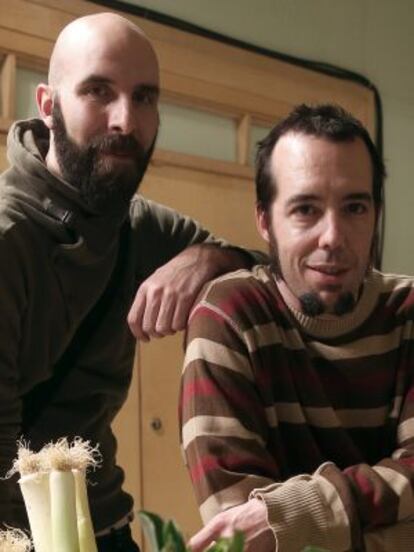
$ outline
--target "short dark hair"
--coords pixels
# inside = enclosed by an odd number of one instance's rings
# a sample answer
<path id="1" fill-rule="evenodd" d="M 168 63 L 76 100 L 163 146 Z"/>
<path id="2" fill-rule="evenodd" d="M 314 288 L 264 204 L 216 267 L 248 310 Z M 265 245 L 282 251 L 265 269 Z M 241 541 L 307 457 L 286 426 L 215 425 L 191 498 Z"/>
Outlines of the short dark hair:
<path id="1" fill-rule="evenodd" d="M 354 117 L 340 106 L 332 104 L 323 104 L 312 106 L 301 104 L 293 109 L 289 115 L 275 125 L 264 139 L 258 143 L 256 159 L 256 199 L 258 208 L 267 213 L 277 193 L 277 184 L 272 176 L 270 168 L 270 159 L 275 146 L 279 139 L 284 135 L 291 132 L 323 138 L 333 142 L 350 142 L 360 137 L 367 147 L 372 162 L 373 172 L 373 198 L 378 220 L 383 205 L 383 183 L 386 173 L 383 162 L 368 132 L 359 120 Z"/>

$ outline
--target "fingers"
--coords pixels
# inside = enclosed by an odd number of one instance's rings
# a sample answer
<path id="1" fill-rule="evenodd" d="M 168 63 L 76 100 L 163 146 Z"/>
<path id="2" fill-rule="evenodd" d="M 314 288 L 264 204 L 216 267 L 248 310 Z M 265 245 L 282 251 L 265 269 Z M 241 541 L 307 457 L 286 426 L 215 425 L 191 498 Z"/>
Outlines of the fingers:
<path id="1" fill-rule="evenodd" d="M 147 333 L 143 330 L 142 324 L 142 320 L 144 315 L 146 304 L 146 298 L 145 294 L 138 292 L 135 298 L 130 310 L 128 314 L 127 321 L 131 331 L 136 338 L 137 339 L 145 342 L 149 341 L 149 337 Z"/>
<path id="2" fill-rule="evenodd" d="M 180 299 L 175 305 L 174 314 L 172 319 L 171 326 L 174 332 L 182 330 L 186 328 L 187 322 L 192 308 L 197 295 L 198 290 L 194 290 L 190 293 L 185 295 L 183 294 Z"/>
<path id="3" fill-rule="evenodd" d="M 269 526 L 267 519 L 267 509 L 264 502 L 255 498 L 247 501 L 247 502 L 219 513 L 208 522 L 206 526 L 190 540 L 189 545 L 193 552 L 202 552 L 215 541 L 222 537 L 232 537 L 236 531 L 240 531 L 244 534 L 245 540 L 245 552 L 274 552 L 275 548 L 275 538 L 273 532 Z"/>
<path id="4" fill-rule="evenodd" d="M 208 248 L 204 250 L 194 246 L 186 249 L 157 270 L 145 281 L 141 285 L 128 315 L 128 323 L 132 332 L 136 338 L 145 341 L 153 337 L 160 337 L 174 333 L 185 328 L 191 308 L 202 286 L 208 278 L 215 274 L 210 261 L 215 260 L 210 258 L 215 250 Z M 200 251 L 204 253 L 200 257 Z"/>
<path id="5" fill-rule="evenodd" d="M 173 334 L 184 329 L 186 325 L 190 311 L 197 293 L 194 291 L 185 292 L 168 285 L 161 288 L 152 286 L 151 282 L 143 283 L 139 289 L 136 296 L 127 318 L 130 329 L 136 338 L 143 341 L 147 341 L 151 338 L 160 337 Z"/>
<path id="6" fill-rule="evenodd" d="M 212 545 L 215 541 L 219 539 L 220 537 L 221 528 L 216 525 L 207 524 L 204 528 L 199 531 L 196 535 L 192 537 L 188 544 L 192 552 L 202 552 Z"/>
<path id="7" fill-rule="evenodd" d="M 174 294 L 165 289 L 159 294 L 153 304 L 149 303 L 143 321 L 143 326 L 146 332 L 152 337 L 161 337 L 175 333 L 172 321 L 176 307 L 176 303 L 177 299 Z"/>

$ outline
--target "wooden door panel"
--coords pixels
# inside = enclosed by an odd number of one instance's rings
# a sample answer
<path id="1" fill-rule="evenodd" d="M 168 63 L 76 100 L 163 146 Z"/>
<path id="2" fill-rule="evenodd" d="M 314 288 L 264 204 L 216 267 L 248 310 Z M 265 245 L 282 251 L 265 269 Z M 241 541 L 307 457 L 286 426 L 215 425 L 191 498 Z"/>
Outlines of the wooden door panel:
<path id="1" fill-rule="evenodd" d="M 141 345 L 137 357 L 136 369 L 139 374 L 141 398 L 142 486 L 142 503 L 144 508 L 175 519 L 188 537 L 202 526 L 189 479 L 180 450 L 177 416 L 178 392 L 183 359 L 183 334 Z M 154 167 L 142 188 L 143 195 L 175 208 L 181 212 L 191 215 L 216 234 L 238 244 L 259 249 L 264 246 L 256 231 L 254 219 L 254 187 L 252 181 L 223 175 L 217 175 L 170 167 Z"/>

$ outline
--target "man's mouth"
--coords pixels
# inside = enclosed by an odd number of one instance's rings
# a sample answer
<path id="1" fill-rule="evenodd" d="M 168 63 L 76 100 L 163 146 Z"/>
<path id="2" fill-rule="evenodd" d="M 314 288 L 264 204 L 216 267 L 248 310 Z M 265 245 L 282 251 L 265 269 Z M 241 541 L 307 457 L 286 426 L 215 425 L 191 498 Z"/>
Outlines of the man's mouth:
<path id="1" fill-rule="evenodd" d="M 100 156 L 104 159 L 111 160 L 114 162 L 127 163 L 135 162 L 136 158 L 136 152 L 127 151 L 123 150 L 106 150 L 100 152 Z"/>
<path id="2" fill-rule="evenodd" d="M 308 268 L 319 273 L 328 275 L 337 276 L 343 274 L 348 271 L 348 268 L 344 266 L 333 265 L 329 264 L 325 264 L 321 265 L 309 265 Z"/>
<path id="3" fill-rule="evenodd" d="M 344 279 L 349 271 L 349 268 L 342 265 L 322 264 L 312 265 L 308 266 L 308 268 L 314 276 L 313 277 L 317 286 L 322 286 L 322 288 L 330 289 L 331 291 L 341 289 L 344 283 Z"/>

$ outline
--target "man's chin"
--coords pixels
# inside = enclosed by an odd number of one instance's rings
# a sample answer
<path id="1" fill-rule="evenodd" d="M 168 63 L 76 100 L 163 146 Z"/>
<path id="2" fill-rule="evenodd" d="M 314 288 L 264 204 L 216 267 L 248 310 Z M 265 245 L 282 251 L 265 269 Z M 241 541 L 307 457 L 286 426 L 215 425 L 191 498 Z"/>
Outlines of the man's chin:
<path id="1" fill-rule="evenodd" d="M 309 291 L 302 294 L 299 298 L 302 312 L 312 317 L 319 316 L 325 314 L 338 316 L 342 316 L 352 311 L 355 307 L 356 303 L 356 299 L 353 293 L 349 291 L 345 291 L 335 292 L 331 290 L 319 290 L 317 291 Z"/>
<path id="2" fill-rule="evenodd" d="M 337 292 L 329 291 L 323 290 L 325 291 L 321 291 L 315 292 L 324 306 L 324 311 L 327 313 L 332 312 L 341 294 L 341 292 Z"/>
<path id="3" fill-rule="evenodd" d="M 342 290 L 340 291 L 326 291 L 320 292 L 319 296 L 321 301 L 324 306 L 324 313 L 338 316 L 342 316 L 354 310 L 356 303 L 356 299 L 355 294 L 348 290 Z"/>

